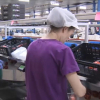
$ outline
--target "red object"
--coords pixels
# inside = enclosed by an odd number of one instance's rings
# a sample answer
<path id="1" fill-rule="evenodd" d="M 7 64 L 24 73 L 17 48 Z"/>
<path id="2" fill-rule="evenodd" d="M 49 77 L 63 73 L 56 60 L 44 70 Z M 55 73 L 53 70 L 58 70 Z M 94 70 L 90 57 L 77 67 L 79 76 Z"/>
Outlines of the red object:
<path id="1" fill-rule="evenodd" d="M 96 31 L 98 32 L 99 31 L 99 27 L 96 27 Z"/>
<path id="2" fill-rule="evenodd" d="M 11 49 L 17 49 L 15 47 Z"/>
<path id="3" fill-rule="evenodd" d="M 100 20 L 100 12 L 97 12 L 95 18 L 95 20 Z"/>
<path id="4" fill-rule="evenodd" d="M 89 67 L 89 69 L 96 71 L 98 71 L 98 69 L 93 67 Z M 100 63 L 99 59 L 98 61 L 93 62 L 96 64 L 100 64 Z"/>
<path id="5" fill-rule="evenodd" d="M 11 22 L 11 25 L 15 24 L 14 23 L 13 19 Z"/>
<path id="6" fill-rule="evenodd" d="M 96 61 L 93 63 L 97 64 L 100 64 L 100 61 Z"/>
<path id="7" fill-rule="evenodd" d="M 4 69 L 8 69 L 8 65 L 6 65 L 5 64 Z"/>
<path id="8" fill-rule="evenodd" d="M 8 62 L 5 62 L 5 65 L 8 65 Z"/>
<path id="9" fill-rule="evenodd" d="M 87 89 L 86 95 L 83 97 L 87 100 L 90 100 L 91 98 L 91 90 Z"/>
<path id="10" fill-rule="evenodd" d="M 4 45 L 3 45 L 2 47 L 8 47 Z"/>
<path id="11" fill-rule="evenodd" d="M 93 91 L 91 92 L 92 96 L 93 96 L 97 98 L 99 94 L 97 91 Z"/>
<path id="12" fill-rule="evenodd" d="M 16 47 L 21 47 L 21 45 L 19 45 Z"/>
<path id="13" fill-rule="evenodd" d="M 89 94 L 87 94 L 83 97 L 87 100 L 90 100 L 91 99 L 91 95 Z"/>
<path id="14" fill-rule="evenodd" d="M 16 24 L 19 22 L 12 20 L 11 23 L 11 25 Z"/>
<path id="15" fill-rule="evenodd" d="M 93 67 L 89 67 L 89 69 L 93 69 Z"/>

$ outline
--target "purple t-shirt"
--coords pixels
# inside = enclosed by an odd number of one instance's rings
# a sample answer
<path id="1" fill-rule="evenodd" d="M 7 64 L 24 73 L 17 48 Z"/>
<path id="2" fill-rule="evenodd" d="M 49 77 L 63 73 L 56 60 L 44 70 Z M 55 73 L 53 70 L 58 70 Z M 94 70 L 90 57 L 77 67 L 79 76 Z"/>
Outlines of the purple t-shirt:
<path id="1" fill-rule="evenodd" d="M 28 51 L 26 62 L 26 79 L 27 97 L 28 99 L 26 100 L 67 100 L 67 81 L 65 75 L 66 75 L 73 72 L 79 71 L 79 69 L 72 52 L 71 49 L 60 42 L 54 39 L 39 39 L 30 44 Z"/>

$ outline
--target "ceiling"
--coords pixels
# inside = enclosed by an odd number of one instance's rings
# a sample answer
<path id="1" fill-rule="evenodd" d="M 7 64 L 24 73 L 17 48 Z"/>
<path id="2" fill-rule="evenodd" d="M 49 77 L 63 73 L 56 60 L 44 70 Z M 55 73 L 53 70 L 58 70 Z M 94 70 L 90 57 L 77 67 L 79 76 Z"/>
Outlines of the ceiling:
<path id="1" fill-rule="evenodd" d="M 27 12 L 32 10 L 35 9 L 41 10 L 42 8 L 42 10 L 48 8 L 49 7 L 53 7 L 51 6 L 50 5 L 50 1 L 55 1 L 53 0 L 30 0 L 30 2 L 29 3 L 25 2 L 20 2 L 17 0 L 0 0 L 0 6 L 5 4 L 12 3 L 20 3 L 25 4 L 26 10 Z M 92 0 L 61 0 L 64 1 L 60 3 L 60 6 L 66 6 L 67 8 L 67 5 L 71 5 L 79 3 L 83 3 L 87 2 L 87 1 L 92 3 L 94 1 Z M 94 0 L 96 1 L 98 0 Z"/>

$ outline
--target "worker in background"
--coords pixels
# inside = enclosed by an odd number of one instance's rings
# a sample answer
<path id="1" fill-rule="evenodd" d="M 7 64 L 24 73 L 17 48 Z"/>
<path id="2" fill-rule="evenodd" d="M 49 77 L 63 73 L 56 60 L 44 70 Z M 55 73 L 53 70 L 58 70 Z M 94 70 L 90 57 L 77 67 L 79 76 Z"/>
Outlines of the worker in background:
<path id="1" fill-rule="evenodd" d="M 26 62 L 26 80 L 27 96 L 27 100 L 68 100 L 67 96 L 67 92 L 68 86 L 67 87 L 68 81 L 72 87 L 73 90 L 77 96 L 81 97 L 85 95 L 86 91 L 86 89 L 81 83 L 76 72 L 79 71 L 79 68 L 72 52 L 70 48 L 64 45 L 63 43 L 68 40 L 70 36 L 74 33 L 75 29 L 78 29 L 77 20 L 73 14 L 69 11 L 67 9 L 59 8 L 61 7 L 56 7 L 55 9 L 54 7 L 48 16 L 47 21 L 51 28 L 50 33 L 40 39 L 38 39 L 29 45 Z"/>

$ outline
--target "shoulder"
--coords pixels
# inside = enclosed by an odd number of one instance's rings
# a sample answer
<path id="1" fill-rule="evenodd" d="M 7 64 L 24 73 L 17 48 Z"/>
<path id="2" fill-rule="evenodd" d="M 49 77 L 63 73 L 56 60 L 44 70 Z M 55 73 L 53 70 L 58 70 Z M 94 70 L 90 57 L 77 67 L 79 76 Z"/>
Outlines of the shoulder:
<path id="1" fill-rule="evenodd" d="M 36 41 L 31 42 L 28 48 L 29 49 L 38 44 L 38 40 L 34 40 Z"/>
<path id="2" fill-rule="evenodd" d="M 69 48 L 71 47 L 69 47 L 64 44 L 60 42 L 55 42 L 55 43 L 50 45 L 51 50 L 52 48 L 57 54 L 61 53 L 59 54 L 63 54 L 67 52 L 68 53 L 72 52 L 73 51 Z"/>
<path id="3" fill-rule="evenodd" d="M 58 43 L 57 44 L 56 49 L 62 51 L 71 50 L 70 47 L 69 47 L 64 44 L 60 42 Z"/>
<path id="4" fill-rule="evenodd" d="M 61 52 L 65 50 L 70 50 L 70 48 L 64 44 L 56 40 L 42 40 L 38 39 L 36 40 L 33 42 L 32 42 L 28 48 L 29 49 L 35 49 L 33 47 L 37 48 L 41 47 L 42 48 L 47 48 L 45 49 L 49 51 L 50 49 L 50 51 L 53 50 L 51 51 Z"/>

